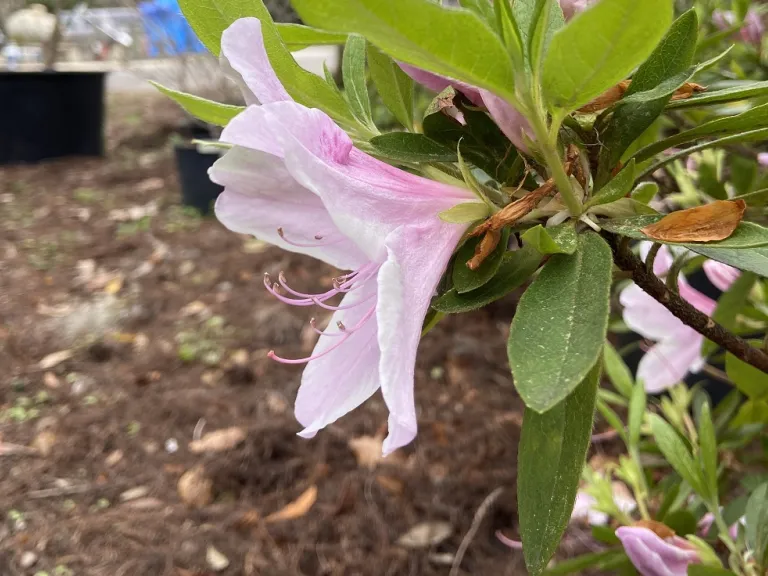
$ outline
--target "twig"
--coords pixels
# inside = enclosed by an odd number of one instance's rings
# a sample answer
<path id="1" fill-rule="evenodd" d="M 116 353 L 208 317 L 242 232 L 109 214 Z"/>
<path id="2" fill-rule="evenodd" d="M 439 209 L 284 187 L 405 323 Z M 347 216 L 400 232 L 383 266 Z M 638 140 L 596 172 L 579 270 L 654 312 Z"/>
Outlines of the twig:
<path id="1" fill-rule="evenodd" d="M 761 349 L 750 346 L 746 341 L 732 333 L 673 292 L 655 275 L 649 272 L 643 262 L 631 251 L 628 242 L 613 234 L 604 234 L 612 249 L 615 263 L 620 269 L 632 272 L 632 278 L 637 285 L 666 308 L 681 321 L 738 358 L 768 374 L 768 354 Z"/>
<path id="2" fill-rule="evenodd" d="M 462 541 L 459 547 L 455 557 L 450 571 L 448 576 L 457 576 L 459 572 L 460 566 L 464 556 L 470 544 L 477 532 L 483 519 L 491 507 L 503 492 L 503 487 L 496 487 L 485 499 L 481 504 L 475 514 L 471 525 L 468 531 Z"/>
<path id="3" fill-rule="evenodd" d="M 0 442 L 0 456 L 13 455 L 38 455 L 38 451 L 36 449 L 21 445 L 9 443 Z"/>
<path id="4" fill-rule="evenodd" d="M 32 499 L 42 499 L 54 497 L 81 494 L 85 493 L 91 490 L 93 486 L 89 484 L 81 484 L 79 485 L 65 486 L 28 492 L 26 496 Z"/>

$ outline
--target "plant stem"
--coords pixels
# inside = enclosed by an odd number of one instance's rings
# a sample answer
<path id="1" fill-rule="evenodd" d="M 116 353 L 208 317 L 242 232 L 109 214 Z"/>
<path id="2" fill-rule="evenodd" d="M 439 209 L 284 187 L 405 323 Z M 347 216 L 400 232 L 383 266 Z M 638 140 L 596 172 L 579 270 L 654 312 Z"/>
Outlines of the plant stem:
<path id="1" fill-rule="evenodd" d="M 621 270 L 630 271 L 634 282 L 648 294 L 660 303 L 685 324 L 720 346 L 741 360 L 768 374 L 768 355 L 764 350 L 752 346 L 694 307 L 679 295 L 669 290 L 659 278 L 648 271 L 645 265 L 631 250 L 627 240 L 613 234 L 603 234 L 613 251 L 614 261 Z"/>
<path id="2" fill-rule="evenodd" d="M 647 520 L 651 519 L 646 503 L 646 500 L 648 496 L 648 489 L 645 476 L 643 473 L 643 467 L 640 460 L 640 456 L 636 446 L 630 446 L 628 451 L 630 457 L 634 462 L 638 473 L 639 485 L 634 488 L 636 504 L 643 520 Z"/>

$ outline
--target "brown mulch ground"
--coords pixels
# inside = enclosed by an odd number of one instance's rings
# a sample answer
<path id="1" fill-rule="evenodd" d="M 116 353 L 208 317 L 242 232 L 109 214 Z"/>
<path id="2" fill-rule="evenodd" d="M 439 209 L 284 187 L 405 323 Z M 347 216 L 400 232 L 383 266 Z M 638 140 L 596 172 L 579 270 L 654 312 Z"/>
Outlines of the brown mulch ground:
<path id="1" fill-rule="evenodd" d="M 231 233 L 214 220 L 198 218 L 182 209 L 169 137 L 180 116 L 164 99 L 110 100 L 109 151 L 106 159 L 69 159 L 28 166 L 0 167 L 0 445 L 34 446 L 37 452 L 0 454 L 0 574 L 139 576 L 214 574 L 206 555 L 211 545 L 228 560 L 224 575 L 446 575 L 480 504 L 496 488 L 504 489 L 469 545 L 458 574 L 491 575 L 524 574 L 520 555 L 497 542 L 495 530 L 516 536 L 515 465 L 522 410 L 506 365 L 505 342 L 513 305 L 509 301 L 479 313 L 445 319 L 421 344 L 416 379 L 420 432 L 417 442 L 372 470 L 360 464 L 347 442 L 363 436 L 375 436 L 387 419 L 386 407 L 378 396 L 312 440 L 301 439 L 291 409 L 302 369 L 271 363 L 265 356 L 271 347 L 288 356 L 304 355 L 314 343 L 306 324 L 312 312 L 280 305 L 262 288 L 262 273 L 284 270 L 302 289 L 329 285 L 333 271 L 321 264 Z M 193 453 L 188 446 L 194 435 L 231 427 L 243 429 L 245 441 L 219 453 Z M 212 501 L 197 509 L 184 504 L 176 487 L 181 475 L 193 469 L 212 486 Z M 397 543 L 399 538 L 420 522 L 449 526 L 451 534 L 436 544 L 410 548 Z M 317 501 L 298 519 L 268 522 L 264 519 L 313 487 L 317 487 Z M 69 358 L 46 368 L 40 361 L 58 351 L 72 351 Z M 121 223 L 112 211 L 138 206 L 148 214 L 133 214 Z"/>

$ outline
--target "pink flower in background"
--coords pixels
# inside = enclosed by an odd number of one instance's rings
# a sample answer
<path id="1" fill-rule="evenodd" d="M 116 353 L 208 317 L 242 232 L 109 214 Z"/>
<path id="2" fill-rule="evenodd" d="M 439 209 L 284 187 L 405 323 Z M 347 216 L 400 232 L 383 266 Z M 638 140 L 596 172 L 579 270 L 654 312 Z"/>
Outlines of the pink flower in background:
<path id="1" fill-rule="evenodd" d="M 597 1 L 598 0 L 560 0 L 560 4 L 567 21 L 578 13 L 584 10 Z"/>
<path id="2" fill-rule="evenodd" d="M 676 536 L 664 540 L 646 527 L 625 527 L 616 529 L 616 535 L 620 540 L 629 559 L 642 576 L 686 576 L 689 564 L 696 564 L 701 562 L 699 555 L 694 546 L 684 539 Z"/>
<path id="3" fill-rule="evenodd" d="M 656 342 L 643 357 L 638 366 L 637 379 L 643 382 L 647 393 L 659 393 L 682 381 L 689 372 L 696 373 L 704 366 L 705 359 L 700 352 L 704 337 L 678 319 L 661 304 L 636 285 L 632 283 L 621 292 L 620 301 L 623 306 L 623 318 L 628 327 L 645 338 Z M 712 260 L 704 263 L 704 271 L 709 279 L 719 289 L 725 292 L 739 275 L 739 270 Z M 678 283 L 681 296 L 700 311 L 711 317 L 717 302 L 693 289 L 681 275 Z M 667 248 L 662 246 L 654 262 L 654 273 L 658 276 L 665 276 L 672 263 L 672 258 Z M 643 259 L 651 246 L 646 242 L 642 247 Z"/>
<path id="4" fill-rule="evenodd" d="M 758 164 L 763 167 L 768 167 L 768 152 L 762 152 L 757 155 Z"/>
<path id="5" fill-rule="evenodd" d="M 586 520 L 589 525 L 594 526 L 599 526 L 606 525 L 609 520 L 609 515 L 595 508 L 597 501 L 593 496 L 584 490 L 578 490 L 571 516 L 571 520 Z M 620 482 L 612 482 L 612 488 L 613 500 L 619 510 L 625 513 L 630 513 L 636 509 L 636 502 L 626 485 Z"/>
<path id="6" fill-rule="evenodd" d="M 375 159 L 354 147 L 350 137 L 324 113 L 292 102 L 269 64 L 258 19 L 246 18 L 233 23 L 222 36 L 222 53 L 231 67 L 239 73 L 253 103 L 226 126 L 220 139 L 234 147 L 210 169 L 211 180 L 226 187 L 216 203 L 216 215 L 230 230 L 253 235 L 288 250 L 312 256 L 352 272 L 336 277 L 330 290 L 312 295 L 291 288 L 281 273 L 277 282 L 265 276 L 265 287 L 279 300 L 297 306 L 316 306 L 334 313 L 324 332 L 311 325 L 321 335 L 311 356 L 297 361 L 271 356 L 283 363 L 306 363 L 294 411 L 304 429 L 300 434 L 309 437 L 365 401 L 380 388 L 390 412 L 389 435 L 383 444 L 385 454 L 412 441 L 417 431 L 414 397 L 414 364 L 424 318 L 437 285 L 466 226 L 443 222 L 437 214 L 474 198 L 468 190 L 441 184 L 406 172 Z M 328 303 L 336 296 L 343 296 L 338 305 Z"/>
<path id="7" fill-rule="evenodd" d="M 759 49 L 762 44 L 762 38 L 765 32 L 765 26 L 760 15 L 755 10 L 749 10 L 746 15 L 742 26 L 739 31 L 738 36 L 742 42 L 752 45 Z M 723 30 L 727 30 L 736 24 L 736 15 L 731 11 L 714 10 L 712 17 L 713 22 L 718 29 Z"/>

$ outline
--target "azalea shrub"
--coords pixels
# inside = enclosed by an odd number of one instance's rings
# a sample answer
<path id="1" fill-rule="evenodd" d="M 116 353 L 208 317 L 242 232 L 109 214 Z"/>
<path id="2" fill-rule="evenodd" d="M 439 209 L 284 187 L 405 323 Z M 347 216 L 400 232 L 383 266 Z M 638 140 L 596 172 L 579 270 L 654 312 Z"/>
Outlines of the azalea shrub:
<path id="1" fill-rule="evenodd" d="M 269 352 L 275 362 L 305 365 L 294 410 L 308 439 L 380 391 L 389 410 L 385 455 L 412 442 L 418 433 L 413 371 L 419 342 L 445 315 L 472 311 L 514 294 L 520 297 L 507 339 L 510 374 L 525 407 L 518 457 L 519 540 L 500 533 L 500 540 L 522 550 L 530 574 L 569 574 L 591 569 L 648 576 L 764 574 L 768 565 L 768 492 L 764 431 L 768 416 L 768 283 L 768 229 L 764 227 L 768 197 L 768 85 L 763 48 L 764 4 L 747 0 L 702 0 L 696 3 L 668 0 L 462 0 L 456 5 L 427 0 L 292 0 L 304 24 L 275 24 L 261 0 L 180 0 L 193 29 L 242 89 L 247 107 L 225 105 L 167 89 L 165 93 L 202 121 L 222 126 L 221 156 L 209 173 L 225 189 L 216 204 L 216 215 L 227 228 L 324 261 L 340 271 L 333 281 L 310 293 L 297 290 L 286 276 L 264 277 L 265 289 L 282 302 L 331 314 L 327 325 L 309 321 L 320 337 L 310 357 L 293 358 Z M 324 78 L 300 69 L 290 52 L 314 44 L 342 44 L 341 85 L 329 71 Z M 552 558 L 570 521 L 590 526 L 595 552 L 553 564 Z M 589 448 L 605 441 L 622 448 L 617 459 L 596 458 Z M 373 112 L 371 94 L 389 113 Z"/>

